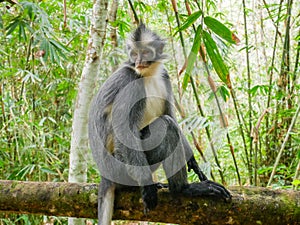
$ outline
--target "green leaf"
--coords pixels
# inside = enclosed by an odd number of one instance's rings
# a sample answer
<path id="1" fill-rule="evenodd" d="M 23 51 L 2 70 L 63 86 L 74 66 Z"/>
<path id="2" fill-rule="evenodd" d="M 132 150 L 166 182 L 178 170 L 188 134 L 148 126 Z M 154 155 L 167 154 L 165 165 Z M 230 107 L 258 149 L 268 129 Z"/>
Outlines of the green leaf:
<path id="1" fill-rule="evenodd" d="M 185 30 L 193 24 L 194 24 L 195 21 L 202 15 L 202 11 L 197 11 L 189 16 L 188 17 L 185 22 L 181 25 L 174 35 L 175 35 L 179 32 Z"/>
<path id="2" fill-rule="evenodd" d="M 187 60 L 187 66 L 185 75 L 183 81 L 183 85 L 182 83 L 183 90 L 186 90 L 190 77 L 192 69 L 193 69 L 195 61 L 196 61 L 197 54 L 199 50 L 201 43 L 201 25 L 199 25 L 196 32 L 194 39 L 193 45 L 190 53 Z"/>
<path id="3" fill-rule="evenodd" d="M 258 94 L 259 93 L 264 94 L 264 95 L 268 93 L 269 86 L 267 85 L 257 85 L 253 86 L 250 90 L 250 94 L 252 94 L 254 96 Z"/>
<path id="4" fill-rule="evenodd" d="M 7 31 L 7 35 L 10 35 L 15 29 L 19 24 L 19 21 L 17 17 L 16 19 L 15 19 L 8 25 L 6 29 Z"/>
<path id="5" fill-rule="evenodd" d="M 58 173 L 46 167 L 41 167 L 40 170 L 41 171 L 47 174 L 51 174 L 55 175 Z"/>
<path id="6" fill-rule="evenodd" d="M 228 86 L 230 85 L 229 72 L 229 71 L 222 58 L 215 42 L 209 33 L 205 31 L 203 31 L 203 41 L 205 45 L 207 53 L 212 63 L 213 67 L 221 80 Z"/>
<path id="7" fill-rule="evenodd" d="M 24 37 L 24 39 L 26 42 L 27 38 L 25 30 L 25 25 L 21 20 L 19 23 L 19 40 L 21 40 L 21 37 Z"/>
<path id="8" fill-rule="evenodd" d="M 293 181 L 292 184 L 293 185 L 295 186 L 299 186 L 300 184 L 300 180 L 297 180 L 297 179 Z"/>
<path id="9" fill-rule="evenodd" d="M 56 52 L 59 53 L 60 56 L 65 59 L 67 58 L 65 54 L 64 53 L 64 52 L 68 52 L 68 49 L 60 43 L 54 40 L 55 39 L 50 39 L 49 41 L 51 45 L 55 48 Z"/>
<path id="10" fill-rule="evenodd" d="M 226 26 L 217 20 L 211 17 L 208 16 L 204 18 L 204 22 L 209 29 L 211 30 L 220 37 L 230 43 L 234 44 L 238 44 L 240 41 L 234 33 L 229 30 Z"/>
<path id="11" fill-rule="evenodd" d="M 4 25 L 3 27 L 3 21 L 1 13 L 0 16 L 0 29 L 3 29 Z"/>
<path id="12" fill-rule="evenodd" d="M 20 17 L 15 17 L 12 22 L 6 27 L 7 35 L 9 35 L 15 31 L 17 27 L 19 28 L 18 33 L 19 40 L 21 40 L 23 38 L 25 40 L 27 39 L 26 30 L 26 29 L 31 33 L 33 33 L 33 29 L 31 27 L 28 23 L 28 22 L 24 20 Z"/>
<path id="13" fill-rule="evenodd" d="M 50 51 L 50 47 L 49 43 L 47 39 L 44 39 L 41 41 L 40 50 L 43 50 L 45 53 L 43 56 L 44 61 L 48 61 L 47 60 L 49 56 Z"/>
<path id="14" fill-rule="evenodd" d="M 17 178 L 18 176 L 18 179 L 24 179 L 25 175 L 26 177 L 27 175 L 32 173 L 35 168 L 35 165 L 34 164 L 30 164 L 28 165 L 27 165 L 20 170 L 16 175 Z"/>
<path id="15" fill-rule="evenodd" d="M 40 48 L 41 51 L 42 49 L 45 53 L 43 56 L 43 58 L 46 62 L 50 57 L 50 61 L 53 63 L 58 63 L 58 65 L 61 61 L 61 58 L 65 59 L 67 58 L 65 54 L 63 53 L 70 51 L 60 43 L 53 39 L 49 39 L 45 38 L 41 41 Z"/>
<path id="16" fill-rule="evenodd" d="M 60 59 L 58 55 L 55 50 L 55 47 L 50 43 L 49 47 L 50 53 L 50 59 L 52 63 L 58 62 L 59 64 L 60 60 Z"/>
<path id="17" fill-rule="evenodd" d="M 230 97 L 230 93 L 226 87 L 227 86 L 221 85 L 222 86 L 218 87 L 217 91 L 219 92 L 225 103 Z"/>

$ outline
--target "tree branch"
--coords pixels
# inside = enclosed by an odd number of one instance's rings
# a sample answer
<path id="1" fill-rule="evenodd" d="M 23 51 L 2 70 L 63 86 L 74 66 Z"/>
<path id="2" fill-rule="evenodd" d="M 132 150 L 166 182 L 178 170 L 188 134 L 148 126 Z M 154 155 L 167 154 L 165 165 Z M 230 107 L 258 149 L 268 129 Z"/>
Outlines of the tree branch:
<path id="1" fill-rule="evenodd" d="M 228 203 L 212 198 L 189 198 L 179 195 L 173 196 L 166 190 L 159 190 L 159 203 L 156 209 L 144 216 L 142 202 L 140 198 L 140 193 L 137 188 L 131 188 L 134 190 L 125 190 L 116 194 L 114 219 L 158 221 L 162 222 L 186 224 L 270 224 L 274 225 L 289 224 L 299 224 L 300 220 L 300 191 L 274 190 L 265 188 L 251 187 L 230 187 L 233 197 L 232 202 Z M 94 184 L 74 183 L 59 183 L 8 181 L 0 181 L 0 211 L 15 213 L 36 214 L 74 217 L 97 218 L 97 189 L 98 185 Z"/>

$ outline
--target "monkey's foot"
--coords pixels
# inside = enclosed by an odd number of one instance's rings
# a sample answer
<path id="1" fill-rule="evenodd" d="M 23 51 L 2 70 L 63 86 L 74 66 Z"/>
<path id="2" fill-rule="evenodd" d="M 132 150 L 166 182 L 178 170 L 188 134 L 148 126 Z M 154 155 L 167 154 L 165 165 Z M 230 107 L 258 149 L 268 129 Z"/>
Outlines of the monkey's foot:
<path id="1" fill-rule="evenodd" d="M 157 194 L 157 188 L 156 184 L 154 184 L 152 185 L 144 186 L 142 189 L 142 197 L 144 205 L 144 213 L 147 214 L 148 212 L 156 207 L 158 201 Z"/>
<path id="2" fill-rule="evenodd" d="M 223 186 L 222 185 L 215 182 L 209 180 L 205 180 L 205 181 L 198 183 L 192 183 L 187 186 L 188 187 L 183 190 L 183 194 L 190 196 L 214 196 L 219 197 L 227 201 L 227 200 L 231 200 L 231 196 L 232 197 L 229 191 Z"/>

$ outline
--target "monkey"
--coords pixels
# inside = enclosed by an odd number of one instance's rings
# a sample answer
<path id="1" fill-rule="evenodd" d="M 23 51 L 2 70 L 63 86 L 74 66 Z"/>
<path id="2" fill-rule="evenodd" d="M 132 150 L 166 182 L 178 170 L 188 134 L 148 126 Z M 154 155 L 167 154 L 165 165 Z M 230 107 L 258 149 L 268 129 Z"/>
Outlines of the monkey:
<path id="1" fill-rule="evenodd" d="M 164 52 L 166 41 L 154 32 L 141 23 L 127 40 L 126 48 L 129 59 L 106 80 L 95 96 L 90 106 L 88 129 L 89 141 L 93 156 L 101 175 L 98 194 L 98 225 L 109 225 L 112 219 L 115 190 L 124 187 L 140 187 L 145 213 L 155 208 L 158 203 L 157 192 L 160 185 L 153 181 L 152 174 L 161 164 L 167 178 L 169 191 L 174 194 L 179 193 L 189 196 L 198 196 L 213 195 L 221 199 L 230 199 L 232 194 L 222 185 L 209 180 L 200 169 L 196 161 L 191 147 L 182 132 L 175 117 L 174 106 L 174 98 L 169 76 L 164 66 L 164 62 L 167 56 Z M 198 176 L 201 182 L 187 183 L 187 168 L 194 171 Z"/>

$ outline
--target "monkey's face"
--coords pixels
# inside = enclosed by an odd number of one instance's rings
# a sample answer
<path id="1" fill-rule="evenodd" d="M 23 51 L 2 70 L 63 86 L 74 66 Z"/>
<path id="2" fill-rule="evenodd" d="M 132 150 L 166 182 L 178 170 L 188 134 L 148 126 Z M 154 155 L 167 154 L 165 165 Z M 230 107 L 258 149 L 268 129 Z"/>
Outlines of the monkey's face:
<path id="1" fill-rule="evenodd" d="M 166 58 L 166 55 L 163 54 L 163 49 L 165 45 L 165 41 L 156 34 L 150 30 L 146 28 L 144 24 L 141 24 L 132 34 L 130 39 L 128 39 L 127 44 L 127 49 L 130 63 L 134 66 L 137 72 L 144 76 L 148 76 L 152 74 L 156 70 L 154 70 L 157 66 L 157 65 L 161 64 L 162 60 Z"/>
<path id="2" fill-rule="evenodd" d="M 156 59 L 155 49 L 150 47 L 142 47 L 140 48 L 133 48 L 129 50 L 129 54 L 130 60 L 134 65 L 137 70 L 142 70 L 148 68 L 152 63 L 156 61 L 155 59 Z"/>

